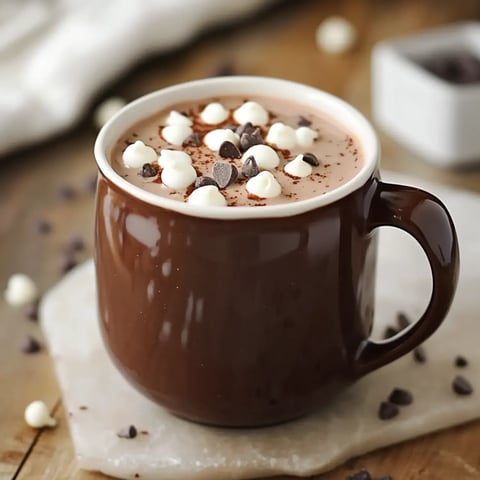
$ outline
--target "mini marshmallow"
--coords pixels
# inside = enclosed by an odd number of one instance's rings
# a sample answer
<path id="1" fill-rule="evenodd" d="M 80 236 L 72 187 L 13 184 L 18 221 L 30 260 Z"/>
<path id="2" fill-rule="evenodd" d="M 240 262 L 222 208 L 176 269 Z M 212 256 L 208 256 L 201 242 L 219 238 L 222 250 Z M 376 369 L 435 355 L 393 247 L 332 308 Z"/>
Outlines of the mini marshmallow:
<path id="1" fill-rule="evenodd" d="M 190 127 L 193 123 L 191 119 L 188 117 L 178 112 L 179 111 L 172 110 L 167 117 L 166 121 L 166 125 L 171 126 L 176 125 L 180 125 Z"/>
<path id="2" fill-rule="evenodd" d="M 297 144 L 302 147 L 310 147 L 314 144 L 314 140 L 318 138 L 318 133 L 317 131 L 306 126 L 301 126 L 295 130 Z"/>
<path id="3" fill-rule="evenodd" d="M 292 176 L 301 178 L 311 175 L 312 171 L 312 166 L 303 160 L 303 154 L 295 156 L 295 159 L 287 163 L 284 167 L 284 171 L 288 174 Z"/>
<path id="4" fill-rule="evenodd" d="M 262 144 L 258 144 L 251 147 L 245 151 L 242 157 L 243 164 L 250 156 L 253 156 L 259 169 L 273 169 L 279 165 L 280 159 L 277 153 L 274 149 L 267 145 Z"/>
<path id="5" fill-rule="evenodd" d="M 113 97 L 108 99 L 107 99 L 98 105 L 94 113 L 94 123 L 96 127 L 100 129 L 111 118 L 121 109 L 126 105 L 126 101 L 124 99 L 117 97 Z"/>
<path id="6" fill-rule="evenodd" d="M 184 189 L 194 183 L 197 175 L 195 169 L 190 165 L 181 161 L 168 162 L 161 174 L 161 180 L 166 186 L 175 190 L 179 190 Z"/>
<path id="7" fill-rule="evenodd" d="M 169 125 L 165 126 L 162 130 L 162 137 L 169 143 L 173 145 L 180 146 L 182 145 L 186 138 L 190 136 L 193 132 L 192 128 L 189 126 L 181 124 L 176 124 L 174 125 Z"/>
<path id="8" fill-rule="evenodd" d="M 137 141 L 130 145 L 126 147 L 123 153 L 122 157 L 125 167 L 130 168 L 139 168 L 147 163 L 151 163 L 157 160 L 157 155 L 154 149 L 144 144 L 141 140 L 137 140 Z"/>
<path id="9" fill-rule="evenodd" d="M 266 137 L 266 142 L 276 146 L 281 149 L 291 149 L 295 147 L 297 142 L 296 135 L 296 131 L 291 127 L 280 122 L 278 122 L 273 124 L 270 128 Z"/>
<path id="10" fill-rule="evenodd" d="M 272 174 L 272 173 L 267 171 L 263 171 L 254 177 L 250 178 L 246 184 L 246 188 L 249 193 L 261 198 L 273 198 L 279 196 L 281 193 L 281 186 Z"/>
<path id="11" fill-rule="evenodd" d="M 217 102 L 212 102 L 206 106 L 200 114 L 200 117 L 204 123 L 211 125 L 216 125 L 221 123 L 228 118 L 230 113 L 221 103 Z"/>
<path id="12" fill-rule="evenodd" d="M 269 115 L 267 111 L 261 105 L 256 102 L 252 101 L 247 101 L 238 108 L 233 112 L 233 117 L 236 122 L 242 125 L 248 122 L 255 126 L 262 126 L 266 125 L 269 119 Z"/>
<path id="13" fill-rule="evenodd" d="M 27 424 L 33 428 L 52 427 L 56 426 L 57 422 L 53 417 L 51 417 L 47 407 L 44 402 L 40 401 L 32 401 L 26 408 L 24 412 L 24 418 Z"/>
<path id="14" fill-rule="evenodd" d="M 193 191 L 190 195 L 188 199 L 188 203 L 196 205 L 205 206 L 226 206 L 227 204 L 225 197 L 222 195 L 217 187 L 212 185 L 207 185 L 198 188 Z"/>
<path id="15" fill-rule="evenodd" d="M 229 129 L 216 129 L 207 133 L 204 137 L 204 142 L 209 149 L 217 152 L 224 141 L 229 141 L 238 147 L 240 139 L 236 133 Z"/>
<path id="16" fill-rule="evenodd" d="M 32 302 L 38 298 L 38 291 L 37 287 L 31 278 L 26 275 L 18 272 L 10 277 L 7 283 L 7 287 L 4 293 L 5 300 L 12 306 L 21 306 Z"/>
<path id="17" fill-rule="evenodd" d="M 158 158 L 158 165 L 163 168 L 170 164 L 174 162 L 181 162 L 187 165 L 192 165 L 192 160 L 190 156 L 186 152 L 166 149 L 162 149 Z"/>
<path id="18" fill-rule="evenodd" d="M 337 16 L 333 16 L 324 20 L 318 27 L 315 34 L 317 47 L 330 54 L 338 54 L 346 52 L 352 48 L 357 38 L 357 33 L 353 25 L 347 19 Z"/>

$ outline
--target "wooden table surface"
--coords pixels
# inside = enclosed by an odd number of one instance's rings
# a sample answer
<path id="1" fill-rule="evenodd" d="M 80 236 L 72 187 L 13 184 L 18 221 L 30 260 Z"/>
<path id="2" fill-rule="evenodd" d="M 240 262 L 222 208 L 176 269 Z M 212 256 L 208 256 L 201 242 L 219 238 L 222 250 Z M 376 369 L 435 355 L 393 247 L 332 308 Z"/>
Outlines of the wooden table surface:
<path id="1" fill-rule="evenodd" d="M 480 19 L 480 2 L 476 0 L 438 1 L 319 0 L 285 2 L 248 21 L 202 37 L 186 48 L 169 55 L 152 58 L 136 66 L 115 84 L 100 92 L 96 102 L 115 94 L 130 100 L 144 93 L 181 81 L 208 76 L 224 61 L 231 62 L 236 73 L 277 76 L 311 84 L 343 97 L 369 116 L 370 92 L 370 55 L 372 47 L 378 40 L 447 22 L 465 19 Z M 11 273 L 26 272 L 45 291 L 62 277 L 62 252 L 73 234 L 82 234 L 87 248 L 75 257 L 80 262 L 92 255 L 93 195 L 86 186 L 95 170 L 92 148 L 96 133 L 91 123 L 92 110 L 85 113 L 82 123 L 55 139 L 0 160 L 0 283 L 2 291 Z M 77 470 L 61 396 L 50 359 L 46 350 L 27 356 L 19 350 L 19 343 L 27 333 L 42 340 L 38 325 L 26 317 L 24 310 L 13 308 L 0 299 L 0 479 L 99 480 L 106 476 Z M 325 480 L 341 480 L 364 466 L 377 476 L 390 473 L 395 480 L 432 479 L 480 479 L 480 420 L 365 455 L 319 477 Z M 440 170 L 424 162 L 382 135 L 383 156 L 382 167 L 406 172 L 454 186 L 480 191 L 480 169 Z M 359 42 L 352 52 L 338 56 L 328 56 L 318 51 L 314 39 L 315 28 L 323 18 L 334 14 L 342 15 L 352 21 L 359 31 Z M 23 415 L 24 407 L 35 398 L 44 400 L 59 421 L 58 428 L 36 432 L 24 424 Z M 39 218 L 51 222 L 52 230 L 48 235 L 39 235 L 34 228 Z M 73 186 L 76 196 L 67 202 L 59 198 L 59 189 L 66 185 Z"/>

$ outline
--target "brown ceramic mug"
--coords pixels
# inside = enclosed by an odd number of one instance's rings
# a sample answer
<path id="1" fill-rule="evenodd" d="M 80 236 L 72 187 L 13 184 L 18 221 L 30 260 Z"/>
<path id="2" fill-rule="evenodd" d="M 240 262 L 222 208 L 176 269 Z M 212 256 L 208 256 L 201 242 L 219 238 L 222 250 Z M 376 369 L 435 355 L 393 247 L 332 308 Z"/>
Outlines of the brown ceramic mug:
<path id="1" fill-rule="evenodd" d="M 289 420 L 311 411 L 363 375 L 401 357 L 430 336 L 443 321 L 454 295 L 458 271 L 458 247 L 454 227 L 448 211 L 436 197 L 415 188 L 381 182 L 378 173 L 379 151 L 377 138 L 368 120 L 343 101 L 317 89 L 282 80 L 250 77 L 225 77 L 181 84 L 147 95 L 127 106 L 100 131 L 94 152 L 100 170 L 96 203 L 96 265 L 100 321 L 106 347 L 118 368 L 139 391 L 177 415 L 197 422 L 225 426 L 261 426 Z M 206 98 L 216 95 L 251 95 L 290 98 L 332 115 L 359 139 L 364 153 L 364 165 L 351 181 L 324 195 L 290 204 L 261 207 L 205 208 L 195 206 L 151 194 L 127 182 L 110 167 L 109 153 L 118 139 L 132 124 L 175 103 Z M 433 278 L 432 296 L 424 314 L 413 326 L 393 338 L 379 343 L 369 339 L 373 323 L 377 226 L 395 226 L 413 235 L 428 256 Z"/>

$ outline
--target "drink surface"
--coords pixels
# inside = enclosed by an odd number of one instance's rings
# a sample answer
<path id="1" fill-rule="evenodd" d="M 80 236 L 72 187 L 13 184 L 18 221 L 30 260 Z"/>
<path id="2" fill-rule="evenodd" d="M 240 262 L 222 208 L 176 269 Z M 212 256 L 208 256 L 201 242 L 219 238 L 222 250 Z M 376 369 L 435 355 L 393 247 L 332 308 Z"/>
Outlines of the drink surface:
<path id="1" fill-rule="evenodd" d="M 173 105 L 134 125 L 119 138 L 110 155 L 111 164 L 117 173 L 133 184 L 152 193 L 179 201 L 207 205 L 248 206 L 272 205 L 299 201 L 327 193 L 352 179 L 361 168 L 363 161 L 362 153 L 357 139 L 335 120 L 309 106 L 278 98 L 229 96 Z M 171 151 L 184 153 L 179 155 Z"/>

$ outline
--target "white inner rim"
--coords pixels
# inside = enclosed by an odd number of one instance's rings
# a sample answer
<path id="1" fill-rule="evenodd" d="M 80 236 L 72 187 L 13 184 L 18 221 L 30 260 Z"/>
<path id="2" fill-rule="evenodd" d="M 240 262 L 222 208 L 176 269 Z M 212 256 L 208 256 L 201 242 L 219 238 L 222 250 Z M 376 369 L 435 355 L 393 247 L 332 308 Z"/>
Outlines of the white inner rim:
<path id="1" fill-rule="evenodd" d="M 191 216 L 220 219 L 284 217 L 300 214 L 337 201 L 364 185 L 374 171 L 377 164 L 379 150 L 377 137 L 369 122 L 355 109 L 347 103 L 332 95 L 315 88 L 289 81 L 264 77 L 231 76 L 198 80 L 169 87 L 144 96 L 126 106 L 111 119 L 100 131 L 96 141 L 94 151 L 98 167 L 105 177 L 122 190 L 135 197 L 150 204 Z M 119 175 L 109 163 L 109 155 L 118 139 L 134 124 L 155 113 L 177 103 L 200 100 L 204 98 L 229 95 L 240 96 L 263 96 L 285 98 L 311 107 L 335 119 L 357 138 L 361 145 L 364 159 L 363 165 L 355 177 L 346 183 L 322 195 L 295 202 L 268 206 L 244 206 L 226 207 L 198 206 L 156 195 L 130 183 Z"/>

